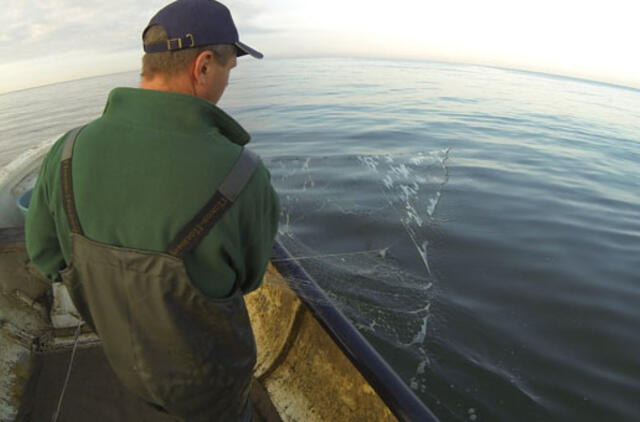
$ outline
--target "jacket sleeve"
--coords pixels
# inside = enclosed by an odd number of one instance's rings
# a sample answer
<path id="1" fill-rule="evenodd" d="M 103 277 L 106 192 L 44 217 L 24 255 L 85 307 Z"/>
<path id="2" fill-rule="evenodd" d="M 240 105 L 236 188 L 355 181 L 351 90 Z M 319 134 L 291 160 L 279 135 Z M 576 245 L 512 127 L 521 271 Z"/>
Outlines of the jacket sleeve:
<path id="1" fill-rule="evenodd" d="M 242 293 L 248 293 L 256 289 L 260 286 L 269 261 L 278 226 L 280 213 L 280 206 L 278 196 L 270 182 L 270 175 L 267 169 L 261 164 L 256 172 L 254 183 L 258 183 L 257 189 L 253 191 L 252 199 L 254 203 L 252 209 L 251 224 L 244 224 L 245 233 L 244 238 L 249 239 L 244 249 L 244 258 L 247 270 L 246 276 L 241 285 Z"/>
<path id="2" fill-rule="evenodd" d="M 26 218 L 25 227 L 26 248 L 30 259 L 38 270 L 47 278 L 51 280 L 59 280 L 58 270 L 64 268 L 65 263 L 58 240 L 54 219 L 50 209 L 49 190 L 47 179 L 48 165 L 47 161 L 48 156 L 44 161 L 40 169 L 37 181 L 33 191 Z"/>

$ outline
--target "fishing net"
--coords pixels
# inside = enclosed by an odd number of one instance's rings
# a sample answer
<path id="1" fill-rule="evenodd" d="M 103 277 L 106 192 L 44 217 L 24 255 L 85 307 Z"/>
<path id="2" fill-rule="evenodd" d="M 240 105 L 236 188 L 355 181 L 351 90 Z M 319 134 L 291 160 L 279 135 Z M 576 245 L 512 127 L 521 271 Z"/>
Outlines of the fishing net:
<path id="1" fill-rule="evenodd" d="M 279 240 L 322 288 L 330 299 L 376 347 L 411 354 L 413 363 L 409 383 L 414 390 L 424 391 L 426 386 L 422 375 L 428 362 L 424 347 L 429 317 L 430 297 L 435 276 L 429 260 L 429 241 L 435 233 L 437 207 L 448 178 L 447 162 L 449 149 L 436 151 L 402 154 L 345 155 L 326 157 L 279 157 L 268 162 L 273 182 L 279 193 L 282 207 Z M 292 284 L 305 282 L 301 280 L 287 280 Z"/>

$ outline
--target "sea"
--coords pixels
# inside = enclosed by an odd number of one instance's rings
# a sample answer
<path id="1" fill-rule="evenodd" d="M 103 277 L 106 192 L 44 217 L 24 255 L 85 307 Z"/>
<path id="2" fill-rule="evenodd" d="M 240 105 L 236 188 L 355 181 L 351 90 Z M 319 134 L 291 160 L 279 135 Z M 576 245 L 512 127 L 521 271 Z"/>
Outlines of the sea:
<path id="1" fill-rule="evenodd" d="M 427 406 L 443 421 L 640 421 L 640 89 L 551 75 L 465 64 L 418 61 L 336 58 L 240 60 L 220 105 L 253 135 L 249 147 L 262 156 L 283 204 L 278 237 L 329 296 Z M 100 116 L 109 90 L 116 86 L 138 86 L 139 72 L 127 72 L 33 88 L 0 95 L 0 168 L 27 149 Z"/>

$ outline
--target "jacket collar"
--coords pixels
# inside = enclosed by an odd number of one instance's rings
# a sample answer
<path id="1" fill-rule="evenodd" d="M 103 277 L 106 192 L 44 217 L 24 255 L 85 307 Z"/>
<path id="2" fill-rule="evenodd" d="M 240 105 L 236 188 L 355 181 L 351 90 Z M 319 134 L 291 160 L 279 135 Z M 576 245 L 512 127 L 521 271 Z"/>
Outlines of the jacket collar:
<path id="1" fill-rule="evenodd" d="M 171 92 L 132 88 L 119 87 L 112 90 L 109 95 L 103 116 L 108 119 L 116 119 L 124 121 L 133 126 L 148 125 L 160 130 L 190 132 L 201 132 L 216 128 L 233 143 L 241 145 L 247 144 L 250 140 L 250 135 L 243 127 L 224 111 L 215 105 L 203 99 L 189 95 Z"/>

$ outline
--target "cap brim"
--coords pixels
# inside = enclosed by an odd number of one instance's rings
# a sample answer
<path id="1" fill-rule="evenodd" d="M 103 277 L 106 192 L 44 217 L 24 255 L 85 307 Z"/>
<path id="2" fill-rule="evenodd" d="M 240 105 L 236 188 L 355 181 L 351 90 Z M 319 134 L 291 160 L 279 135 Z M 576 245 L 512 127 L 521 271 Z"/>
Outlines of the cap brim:
<path id="1" fill-rule="evenodd" d="M 263 54 L 244 44 L 239 41 L 238 41 L 234 43 L 238 50 L 238 52 L 237 56 L 249 55 L 257 59 L 261 59 L 263 58 Z"/>

